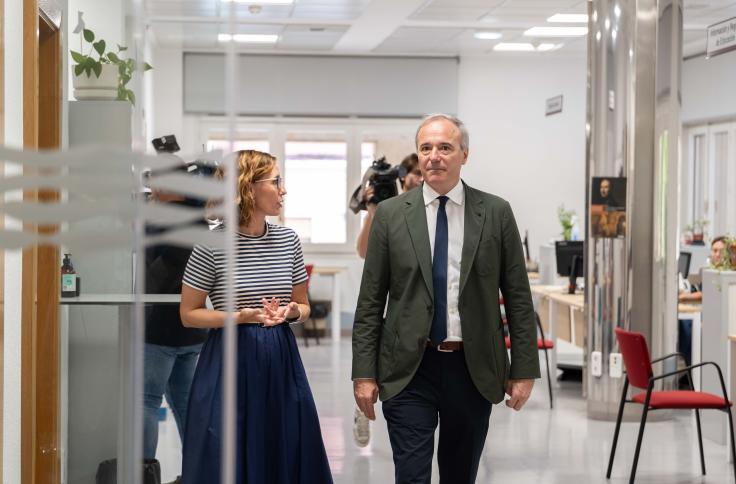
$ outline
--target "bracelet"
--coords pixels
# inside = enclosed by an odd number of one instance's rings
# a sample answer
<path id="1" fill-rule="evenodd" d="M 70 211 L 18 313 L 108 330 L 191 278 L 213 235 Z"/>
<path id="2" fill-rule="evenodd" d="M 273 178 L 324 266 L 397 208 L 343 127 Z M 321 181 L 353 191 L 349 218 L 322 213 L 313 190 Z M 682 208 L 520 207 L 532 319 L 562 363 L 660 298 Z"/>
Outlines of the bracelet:
<path id="1" fill-rule="evenodd" d="M 288 323 L 295 323 L 300 322 L 302 316 L 301 311 L 301 310 L 298 305 L 298 309 L 299 315 L 295 318 L 285 318 L 285 320 L 284 321 Z"/>

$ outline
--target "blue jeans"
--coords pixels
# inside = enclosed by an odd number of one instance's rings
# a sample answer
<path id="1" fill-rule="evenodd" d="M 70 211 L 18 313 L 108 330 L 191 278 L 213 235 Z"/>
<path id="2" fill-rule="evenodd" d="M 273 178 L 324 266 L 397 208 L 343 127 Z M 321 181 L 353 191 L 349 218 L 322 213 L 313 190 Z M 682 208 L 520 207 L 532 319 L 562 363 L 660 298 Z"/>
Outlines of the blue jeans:
<path id="1" fill-rule="evenodd" d="M 158 441 L 158 413 L 164 393 L 171 407 L 177 426 L 180 437 L 183 441 L 185 423 L 190 389 L 199 354 L 203 344 L 179 347 L 164 346 L 146 343 L 144 353 L 144 440 L 143 451 L 145 459 L 155 459 L 156 450 Z"/>

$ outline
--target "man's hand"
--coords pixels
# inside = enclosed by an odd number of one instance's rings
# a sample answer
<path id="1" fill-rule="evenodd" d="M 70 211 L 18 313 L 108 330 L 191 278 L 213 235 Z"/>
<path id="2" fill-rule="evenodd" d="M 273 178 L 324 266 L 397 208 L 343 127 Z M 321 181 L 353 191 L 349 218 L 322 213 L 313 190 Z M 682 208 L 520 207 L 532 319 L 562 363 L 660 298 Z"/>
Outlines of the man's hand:
<path id="1" fill-rule="evenodd" d="M 518 411 L 522 408 L 530 396 L 532 388 L 534 384 L 534 379 L 523 379 L 511 380 L 511 379 L 507 381 L 505 392 L 511 397 L 506 401 L 506 405 Z"/>
<path id="2" fill-rule="evenodd" d="M 363 378 L 354 380 L 354 395 L 356 403 L 361 411 L 371 420 L 375 420 L 374 405 L 378 398 L 378 386 L 375 379 Z"/>

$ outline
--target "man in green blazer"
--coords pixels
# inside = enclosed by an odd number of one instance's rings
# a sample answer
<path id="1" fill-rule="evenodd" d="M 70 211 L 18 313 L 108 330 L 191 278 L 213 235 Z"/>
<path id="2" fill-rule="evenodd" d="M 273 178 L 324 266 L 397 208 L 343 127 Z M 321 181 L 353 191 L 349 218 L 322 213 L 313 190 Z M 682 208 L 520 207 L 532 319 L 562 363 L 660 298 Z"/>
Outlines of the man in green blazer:
<path id="1" fill-rule="evenodd" d="M 534 312 L 519 233 L 509 204 L 503 199 L 469 187 L 459 177 L 468 156 L 468 133 L 460 119 L 439 113 L 425 118 L 417 130 L 416 143 L 424 185 L 379 204 L 371 228 L 353 330 L 353 356 L 352 375 L 356 403 L 368 417 L 375 420 L 374 405 L 380 395 L 391 441 L 397 483 L 430 483 L 435 431 L 441 421 L 438 454 L 440 482 L 446 484 L 474 483 L 485 440 L 492 404 L 501 402 L 508 393 L 506 405 L 519 411 L 529 397 L 535 379 L 540 377 Z M 498 291 L 503 295 L 512 348 L 510 363 L 506 352 Z"/>

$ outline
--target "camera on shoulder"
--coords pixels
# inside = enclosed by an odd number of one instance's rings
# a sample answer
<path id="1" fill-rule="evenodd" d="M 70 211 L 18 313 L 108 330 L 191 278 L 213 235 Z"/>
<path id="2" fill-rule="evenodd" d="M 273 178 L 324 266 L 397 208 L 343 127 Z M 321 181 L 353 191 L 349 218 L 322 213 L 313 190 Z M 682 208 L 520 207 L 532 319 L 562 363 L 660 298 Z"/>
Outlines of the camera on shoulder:
<path id="1" fill-rule="evenodd" d="M 387 162 L 385 156 L 373 161 L 373 162 L 364 175 L 360 186 L 354 191 L 349 203 L 349 208 L 355 213 L 367 209 L 366 203 L 371 203 L 378 204 L 380 202 L 398 195 L 398 187 L 397 183 L 398 179 L 406 176 L 404 167 L 400 165 L 392 166 Z M 368 200 L 364 200 L 364 189 L 367 183 L 373 190 L 373 196 Z"/>

